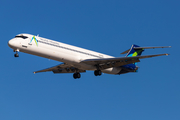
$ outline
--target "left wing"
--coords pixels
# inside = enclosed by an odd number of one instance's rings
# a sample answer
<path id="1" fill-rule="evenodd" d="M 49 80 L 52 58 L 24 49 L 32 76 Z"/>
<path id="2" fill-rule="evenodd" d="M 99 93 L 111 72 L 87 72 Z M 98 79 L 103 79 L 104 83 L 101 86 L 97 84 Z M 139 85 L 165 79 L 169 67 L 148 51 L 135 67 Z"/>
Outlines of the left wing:
<path id="1" fill-rule="evenodd" d="M 62 63 L 62 64 L 52 67 L 38 71 L 35 71 L 34 74 L 37 73 L 41 72 L 45 72 L 52 71 L 54 73 L 73 73 L 77 71 L 78 72 L 86 72 L 86 70 L 82 70 L 72 66 L 73 65 L 69 65 L 65 63 Z"/>

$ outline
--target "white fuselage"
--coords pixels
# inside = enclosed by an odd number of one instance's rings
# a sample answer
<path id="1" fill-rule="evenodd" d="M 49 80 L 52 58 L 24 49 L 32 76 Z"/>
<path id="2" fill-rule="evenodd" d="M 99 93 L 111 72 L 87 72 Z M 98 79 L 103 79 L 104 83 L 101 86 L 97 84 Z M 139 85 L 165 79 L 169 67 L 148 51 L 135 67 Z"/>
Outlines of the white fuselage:
<path id="1" fill-rule="evenodd" d="M 9 47 L 13 48 L 12 49 L 26 53 L 35 55 L 46 58 L 51 59 L 69 64 L 73 65 L 76 67 L 87 70 L 94 70 L 98 69 L 94 66 L 82 63 L 79 63 L 83 60 L 88 59 L 95 59 L 110 58 L 114 58 L 114 57 L 100 53 L 89 50 L 74 46 L 66 44 L 48 39 L 36 36 L 36 38 L 38 42 L 38 44 L 36 44 L 34 40 L 32 40 L 33 35 L 27 34 L 21 34 L 19 35 L 23 35 L 28 37 L 24 39 L 25 38 L 16 37 L 12 39 L 8 42 Z M 102 71 L 102 72 L 112 74 L 117 74 L 120 70 L 120 68 L 119 68 L 113 67 L 115 68 L 110 68 L 103 70 Z"/>

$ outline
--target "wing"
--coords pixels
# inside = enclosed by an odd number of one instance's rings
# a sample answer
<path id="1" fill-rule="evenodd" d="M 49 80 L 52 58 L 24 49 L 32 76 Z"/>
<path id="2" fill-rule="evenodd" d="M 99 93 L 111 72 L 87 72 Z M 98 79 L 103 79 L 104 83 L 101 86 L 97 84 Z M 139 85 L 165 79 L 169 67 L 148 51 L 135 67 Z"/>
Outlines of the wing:
<path id="1" fill-rule="evenodd" d="M 99 67 L 100 70 L 105 69 L 113 67 L 117 67 L 133 63 L 138 62 L 140 62 L 139 58 L 140 59 L 154 57 L 159 56 L 168 55 L 170 54 L 159 54 L 155 55 L 150 55 L 142 56 L 126 57 L 109 58 L 97 59 L 89 59 L 81 61 L 81 63 L 83 63 Z M 82 72 L 86 72 L 86 70 L 83 70 L 73 66 L 74 65 L 70 65 L 68 64 L 65 63 L 52 67 L 38 71 L 33 72 L 35 73 L 44 72 L 52 71 L 54 73 L 67 73 Z"/>
<path id="2" fill-rule="evenodd" d="M 142 56 L 126 57 L 109 58 L 97 59 L 89 59 L 81 61 L 83 63 L 93 65 L 99 67 L 99 69 L 106 69 L 108 68 L 121 66 L 137 62 L 141 62 L 140 61 L 139 59 L 148 58 L 159 56 L 170 55 L 168 54 L 157 54 L 155 55 L 150 55 Z"/>
<path id="3" fill-rule="evenodd" d="M 78 72 L 86 72 L 86 70 L 82 70 L 72 66 L 73 65 L 69 65 L 65 63 L 62 63 L 62 64 L 52 67 L 38 71 L 33 72 L 35 73 L 44 72 L 52 71 L 54 73 L 73 73 L 77 71 Z"/>

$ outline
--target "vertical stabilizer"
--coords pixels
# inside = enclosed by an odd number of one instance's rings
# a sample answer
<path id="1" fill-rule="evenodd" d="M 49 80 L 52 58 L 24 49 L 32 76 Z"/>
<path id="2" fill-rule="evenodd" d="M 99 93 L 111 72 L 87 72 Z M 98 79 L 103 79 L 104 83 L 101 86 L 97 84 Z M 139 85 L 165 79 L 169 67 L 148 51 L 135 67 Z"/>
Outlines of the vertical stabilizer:
<path id="1" fill-rule="evenodd" d="M 140 56 L 144 50 L 145 49 L 139 48 L 141 49 L 137 49 L 138 48 L 140 47 L 140 46 L 133 44 L 127 53 L 126 57 Z M 136 64 L 138 63 L 130 63 L 132 64 L 128 64 L 123 66 L 124 68 L 134 70 L 134 72 L 137 72 L 137 68 Z M 135 50 L 134 48 L 135 48 L 136 48 Z"/>
<path id="2" fill-rule="evenodd" d="M 144 50 L 145 49 L 139 48 L 141 49 L 135 49 L 133 48 L 137 48 L 141 46 L 135 45 L 133 44 L 131 48 L 127 54 L 126 57 L 139 56 L 141 55 Z"/>

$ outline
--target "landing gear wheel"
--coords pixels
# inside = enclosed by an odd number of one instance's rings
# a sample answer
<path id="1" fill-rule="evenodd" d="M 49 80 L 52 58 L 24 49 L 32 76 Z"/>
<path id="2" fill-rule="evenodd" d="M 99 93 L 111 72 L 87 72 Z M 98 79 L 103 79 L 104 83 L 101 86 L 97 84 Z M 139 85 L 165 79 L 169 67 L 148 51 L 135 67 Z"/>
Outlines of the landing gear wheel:
<path id="1" fill-rule="evenodd" d="M 17 49 L 13 51 L 17 53 L 14 54 L 14 57 L 19 57 L 19 53 L 18 55 L 19 50 Z"/>
<path id="2" fill-rule="evenodd" d="M 15 56 L 13 57 L 19 57 L 19 54 L 17 53 L 13 55 Z"/>
<path id="3" fill-rule="evenodd" d="M 77 72 L 78 73 L 74 73 L 73 75 L 74 79 L 80 78 L 81 76 L 81 74 Z"/>
<path id="4" fill-rule="evenodd" d="M 100 76 L 102 74 L 101 70 L 95 70 L 94 73 L 95 76 Z"/>

